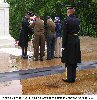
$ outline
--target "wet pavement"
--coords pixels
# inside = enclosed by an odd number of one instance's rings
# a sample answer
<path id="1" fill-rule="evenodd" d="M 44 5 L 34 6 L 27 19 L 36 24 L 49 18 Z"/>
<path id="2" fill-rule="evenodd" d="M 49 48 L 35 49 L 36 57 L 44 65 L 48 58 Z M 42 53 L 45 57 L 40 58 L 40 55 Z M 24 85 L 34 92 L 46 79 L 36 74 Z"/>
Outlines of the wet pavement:
<path id="1" fill-rule="evenodd" d="M 52 75 L 62 73 L 66 72 L 65 71 L 65 66 L 50 66 L 52 67 L 47 67 L 39 68 L 24 70 L 14 71 L 10 72 L 0 73 L 0 81 L 7 81 L 16 80 L 20 80 L 24 79 L 37 77 L 44 76 Z M 86 70 L 92 68 L 97 68 L 97 61 L 93 61 L 95 62 L 88 62 L 87 64 L 83 63 L 85 64 L 79 64 L 77 69 L 78 71 L 82 70 Z"/>
<path id="2" fill-rule="evenodd" d="M 42 94 L 53 95 L 53 94 L 55 95 L 60 94 L 58 95 L 67 94 L 73 94 L 75 95 L 80 94 L 78 95 L 87 94 L 97 94 L 97 63 L 95 55 L 92 55 L 92 58 L 91 55 L 93 53 L 94 53 L 95 48 L 91 49 L 89 46 L 89 44 L 85 45 L 86 46 L 81 47 L 82 53 L 82 63 L 77 66 L 79 66 L 77 69 L 77 78 L 76 82 L 72 84 L 64 83 L 61 79 L 65 77 L 65 68 L 64 64 L 62 64 L 60 59 L 54 59 L 51 61 L 45 60 L 46 59 L 45 57 L 43 62 L 41 61 L 33 61 L 33 59 L 31 59 L 25 60 L 21 59 L 21 49 L 16 44 L 15 46 L 15 42 L 10 42 L 9 40 L 9 43 L 4 40 L 5 41 L 0 42 L 0 69 L 1 67 L 0 74 L 0 95 L 4 94 L 7 95 L 15 95 L 19 94 L 22 95 L 22 94 L 26 95 Z M 89 42 L 89 41 L 88 37 L 87 39 L 83 38 L 82 40 L 81 38 L 81 44 L 83 43 L 84 45 L 84 39 L 88 41 L 85 42 Z M 90 46 L 95 45 L 96 45 L 97 39 L 92 39 L 96 42 L 94 44 L 93 42 Z M 29 52 L 30 48 L 28 48 L 28 54 L 31 53 Z M 91 50 L 87 49 L 88 46 Z M 88 54 L 88 59 L 87 57 Z M 90 57 L 89 55 L 90 54 Z"/>

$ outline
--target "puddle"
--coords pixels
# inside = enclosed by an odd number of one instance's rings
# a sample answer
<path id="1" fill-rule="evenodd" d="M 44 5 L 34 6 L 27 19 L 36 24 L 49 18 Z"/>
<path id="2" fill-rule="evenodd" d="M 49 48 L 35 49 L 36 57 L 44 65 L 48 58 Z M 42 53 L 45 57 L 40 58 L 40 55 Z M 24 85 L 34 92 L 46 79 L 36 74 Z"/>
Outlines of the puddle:
<path id="1" fill-rule="evenodd" d="M 13 80 L 15 81 L 2 82 L 0 82 L 0 95 L 22 95 L 22 86 L 20 82 L 20 80 Z"/>

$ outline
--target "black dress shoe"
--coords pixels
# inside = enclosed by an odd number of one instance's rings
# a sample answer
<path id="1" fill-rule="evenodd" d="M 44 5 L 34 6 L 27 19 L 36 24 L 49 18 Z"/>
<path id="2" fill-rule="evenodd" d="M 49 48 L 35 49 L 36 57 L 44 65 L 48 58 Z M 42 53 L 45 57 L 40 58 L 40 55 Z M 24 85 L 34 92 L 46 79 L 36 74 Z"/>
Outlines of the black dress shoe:
<path id="1" fill-rule="evenodd" d="M 60 58 L 58 57 L 53 57 L 56 58 Z"/>
<path id="2" fill-rule="evenodd" d="M 28 59 L 28 56 L 23 56 L 23 59 Z"/>
<path id="3" fill-rule="evenodd" d="M 65 82 L 70 83 L 74 83 L 76 81 L 74 80 L 70 81 L 72 80 L 63 79 L 65 78 L 61 79 Z"/>
<path id="4" fill-rule="evenodd" d="M 40 61 L 43 61 L 43 58 L 40 58 Z"/>
<path id="5" fill-rule="evenodd" d="M 45 59 L 48 60 L 52 60 L 49 58 Z"/>
<path id="6" fill-rule="evenodd" d="M 61 57 L 62 56 L 58 57 L 61 58 Z"/>
<path id="7" fill-rule="evenodd" d="M 73 78 L 72 83 L 75 82 L 75 78 L 74 80 Z"/>

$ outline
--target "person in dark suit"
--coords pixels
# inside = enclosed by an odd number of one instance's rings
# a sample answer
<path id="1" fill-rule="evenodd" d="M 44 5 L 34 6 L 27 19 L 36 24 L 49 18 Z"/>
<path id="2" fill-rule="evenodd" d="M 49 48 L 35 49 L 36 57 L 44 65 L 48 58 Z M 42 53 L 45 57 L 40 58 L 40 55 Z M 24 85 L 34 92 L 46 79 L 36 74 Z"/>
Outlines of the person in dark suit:
<path id="1" fill-rule="evenodd" d="M 28 58 L 27 54 L 27 50 L 29 38 L 28 36 L 30 32 L 31 34 L 30 22 L 29 24 L 31 13 L 29 12 L 28 11 L 22 22 L 22 27 L 20 31 L 19 43 L 18 44 L 22 49 L 22 58 L 25 58 L 23 59 Z"/>
<path id="2" fill-rule="evenodd" d="M 78 33 L 80 29 L 80 22 L 79 17 L 78 19 L 75 15 L 75 8 L 73 7 L 68 7 L 67 12 L 67 16 L 68 16 L 65 21 L 64 24 L 63 30 L 62 45 L 63 50 L 62 51 L 62 58 L 61 60 L 64 64 L 65 62 L 66 72 L 66 79 L 63 79 L 63 81 L 70 83 L 75 82 L 76 77 L 76 73 L 77 63 L 81 63 L 81 57 L 80 44 L 80 40 L 78 36 Z"/>

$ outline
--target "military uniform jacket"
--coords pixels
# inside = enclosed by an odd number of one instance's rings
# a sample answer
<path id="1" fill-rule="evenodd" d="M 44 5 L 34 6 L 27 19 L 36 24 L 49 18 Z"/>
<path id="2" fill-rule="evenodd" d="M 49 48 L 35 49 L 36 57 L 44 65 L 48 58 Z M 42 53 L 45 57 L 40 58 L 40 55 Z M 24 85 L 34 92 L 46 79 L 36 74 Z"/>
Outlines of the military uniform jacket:
<path id="1" fill-rule="evenodd" d="M 56 33 L 55 30 L 56 25 L 55 24 L 52 20 L 51 22 L 48 18 L 47 23 L 47 34 L 55 34 Z"/>
<path id="2" fill-rule="evenodd" d="M 63 51 L 62 57 L 64 57 L 64 62 L 68 64 L 76 64 L 81 62 L 81 58 L 80 45 L 80 40 L 77 34 L 78 34 L 78 33 L 80 29 L 79 24 L 80 26 L 80 22 L 78 18 L 77 19 L 75 15 L 71 15 L 68 17 L 67 18 L 64 23 L 63 31 L 62 44 L 63 48 L 65 48 L 64 53 Z"/>
<path id="3" fill-rule="evenodd" d="M 44 21 L 40 19 L 38 19 L 35 23 L 34 27 L 34 31 L 35 35 L 43 34 L 44 32 Z"/>

